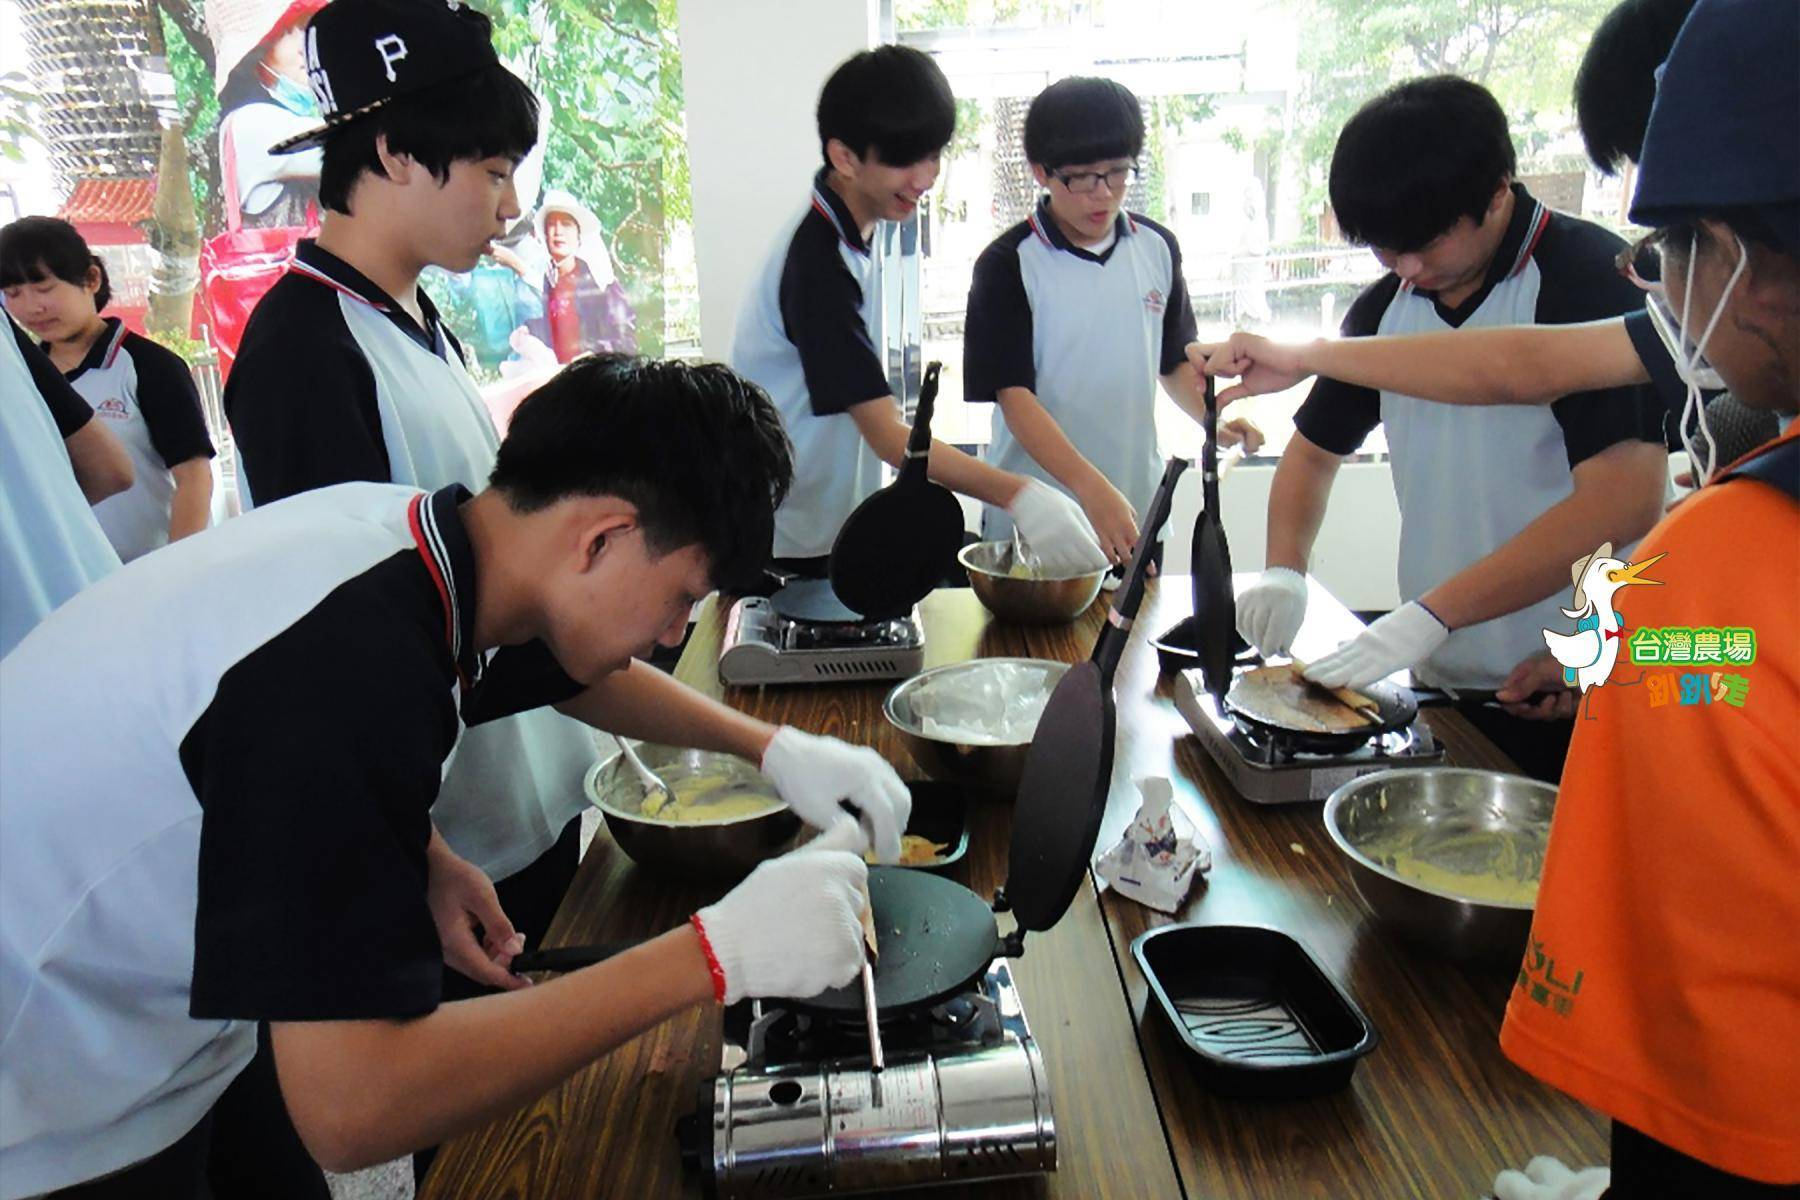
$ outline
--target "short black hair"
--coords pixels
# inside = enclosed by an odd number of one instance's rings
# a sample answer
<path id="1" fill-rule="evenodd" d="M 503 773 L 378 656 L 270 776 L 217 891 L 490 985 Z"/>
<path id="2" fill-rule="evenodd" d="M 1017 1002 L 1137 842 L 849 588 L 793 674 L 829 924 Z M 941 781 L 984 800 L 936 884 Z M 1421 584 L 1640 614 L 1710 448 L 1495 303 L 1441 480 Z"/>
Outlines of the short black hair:
<path id="1" fill-rule="evenodd" d="M 1573 83 L 1573 97 L 1580 130 L 1589 158 L 1603 174 L 1614 174 L 1625 162 L 1638 162 L 1656 91 L 1655 71 L 1666 59 L 1696 0 L 1623 0 L 1602 20 L 1585 52 Z"/>
<path id="2" fill-rule="evenodd" d="M 785 497 L 793 475 L 792 449 L 774 405 L 760 388 L 722 364 L 690 364 L 611 354 L 579 358 L 519 404 L 489 480 L 516 512 L 533 512 L 572 496 L 615 495 L 636 505 L 650 552 L 659 555 L 698 543 L 709 559 L 713 584 L 723 590 L 744 590 L 758 583 L 772 553 L 775 510 Z"/>
<path id="3" fill-rule="evenodd" d="M 94 295 L 96 311 L 103 310 L 111 300 L 110 280 L 104 261 L 93 252 L 75 226 L 61 219 L 45 216 L 32 216 L 19 219 L 0 228 L 0 288 L 55 278 L 79 286 L 85 286 L 89 269 L 99 268 L 100 284 Z"/>
<path id="4" fill-rule="evenodd" d="M 1138 159 L 1142 152 L 1146 130 L 1138 98 L 1123 85 L 1111 79 L 1076 76 L 1053 83 L 1033 98 L 1024 121 L 1023 144 L 1027 160 L 1048 170 L 1118 158 Z"/>
<path id="5" fill-rule="evenodd" d="M 1339 226 L 1352 242 L 1395 252 L 1417 251 L 1466 217 L 1480 223 L 1497 189 L 1516 173 L 1516 156 L 1505 113 L 1491 93 L 1478 84 L 1450 74 L 1405 81 L 1365 103 L 1345 126 L 1338 139 L 1329 171 L 1329 195 Z"/>
<path id="6" fill-rule="evenodd" d="M 538 100 L 527 85 L 497 63 L 479 72 L 400 97 L 332 131 L 324 140 L 319 189 L 320 202 L 329 210 L 349 214 L 351 193 L 364 172 L 385 176 L 377 150 L 377 138 L 385 134 L 390 153 L 409 155 L 442 183 L 447 180 L 452 163 L 501 156 L 518 162 L 532 149 L 538 138 Z"/>
<path id="7" fill-rule="evenodd" d="M 885 45 L 854 55 L 834 70 L 821 91 L 816 114 L 822 155 L 829 168 L 829 141 L 841 140 L 860 160 L 873 151 L 878 161 L 891 166 L 908 166 L 942 151 L 955 132 L 955 99 L 945 75 L 929 55 L 908 47 Z"/>

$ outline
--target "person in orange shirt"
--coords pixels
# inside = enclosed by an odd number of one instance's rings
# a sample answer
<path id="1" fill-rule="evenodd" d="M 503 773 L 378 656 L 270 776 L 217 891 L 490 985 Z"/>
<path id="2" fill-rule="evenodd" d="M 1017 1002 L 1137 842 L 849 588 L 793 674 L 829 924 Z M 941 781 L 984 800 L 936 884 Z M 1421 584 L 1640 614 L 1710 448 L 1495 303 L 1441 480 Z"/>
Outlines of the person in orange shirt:
<path id="1" fill-rule="evenodd" d="M 1778 414 L 1786 431 L 1735 463 L 1698 473 L 1708 485 L 1672 510 L 1634 552 L 1660 587 L 1631 588 L 1619 606 L 1640 645 L 1589 698 L 1593 719 L 1579 722 L 1565 769 L 1530 939 L 1501 1033 L 1502 1049 L 1522 1068 L 1614 1118 L 1612 1167 L 1573 1172 L 1545 1158 L 1495 1180 L 1500 1200 L 1793 1196 L 1800 1176 L 1800 786 L 1800 434 L 1790 423 L 1800 407 L 1800 144 L 1792 125 L 1800 104 L 1800 7 L 1791 0 L 1699 0 L 1665 64 L 1645 141 L 1632 219 L 1655 230 L 1620 265 L 1632 274 L 1660 259 L 1644 314 L 1581 326 L 1517 328 L 1283 346 L 1245 333 L 1189 352 L 1210 373 L 1241 377 L 1220 399 L 1282 389 L 1313 373 L 1455 404 L 1541 403 L 1570 392 L 1650 380 L 1696 409 L 1701 390 L 1727 385 L 1744 405 Z M 1692 662 L 1697 647 L 1711 657 L 1711 635 L 1685 642 L 1686 663 L 1632 663 L 1656 646 L 1684 645 L 1665 630 L 1752 630 L 1720 638 L 1737 648 L 1735 662 Z"/>

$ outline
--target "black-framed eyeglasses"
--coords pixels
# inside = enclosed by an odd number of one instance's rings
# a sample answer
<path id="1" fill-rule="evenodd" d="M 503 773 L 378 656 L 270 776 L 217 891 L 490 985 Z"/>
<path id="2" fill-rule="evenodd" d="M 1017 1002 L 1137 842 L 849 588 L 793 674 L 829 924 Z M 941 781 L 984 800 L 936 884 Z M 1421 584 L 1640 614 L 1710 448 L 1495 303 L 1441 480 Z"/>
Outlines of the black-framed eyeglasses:
<path id="1" fill-rule="evenodd" d="M 1052 176 L 1070 193 L 1080 195 L 1091 194 L 1103 181 L 1111 194 L 1120 195 L 1136 176 L 1139 168 L 1135 161 L 1103 172 L 1051 172 Z"/>
<path id="2" fill-rule="evenodd" d="M 1666 230 L 1653 230 L 1629 244 L 1615 256 L 1615 266 L 1621 275 L 1645 292 L 1657 292 L 1661 290 L 1662 257 L 1661 248 L 1666 240 Z"/>

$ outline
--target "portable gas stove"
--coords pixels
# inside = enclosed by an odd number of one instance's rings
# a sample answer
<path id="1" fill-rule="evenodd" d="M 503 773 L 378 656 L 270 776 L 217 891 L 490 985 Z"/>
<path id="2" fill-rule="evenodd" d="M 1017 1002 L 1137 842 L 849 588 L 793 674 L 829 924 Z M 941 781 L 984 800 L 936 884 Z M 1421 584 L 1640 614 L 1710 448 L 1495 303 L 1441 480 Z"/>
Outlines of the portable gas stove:
<path id="1" fill-rule="evenodd" d="M 1056 1136 L 1044 1061 L 1029 1029 L 1006 959 L 995 960 L 970 989 L 928 1010 L 882 1021 L 886 1069 L 871 1073 L 866 1033 L 860 1023 L 835 1021 L 757 1002 L 743 1002 L 725 1011 L 721 1071 L 699 1109 L 679 1129 L 685 1161 L 703 1173 L 708 1194 L 727 1200 L 851 1193 L 1013 1177 L 1055 1169 Z"/>
<path id="2" fill-rule="evenodd" d="M 771 597 L 747 596 L 734 604 L 727 618 L 719 664 L 720 681 L 729 686 L 795 683 L 845 683 L 907 678 L 919 672 L 924 666 L 924 630 L 916 607 L 906 616 L 884 620 L 864 620 L 829 597 L 829 584 L 821 579 L 790 584 Z"/>
<path id="3" fill-rule="evenodd" d="M 1178 674 L 1175 687 L 1176 708 L 1235 788 L 1247 799 L 1262 804 L 1292 803 L 1326 799 L 1342 783 L 1379 770 L 1433 765 L 1442 761 L 1445 753 L 1422 718 L 1401 729 L 1375 737 L 1354 749 L 1336 753 L 1310 753 L 1295 748 L 1278 735 L 1249 731 L 1225 711 L 1206 689 L 1199 669 Z"/>

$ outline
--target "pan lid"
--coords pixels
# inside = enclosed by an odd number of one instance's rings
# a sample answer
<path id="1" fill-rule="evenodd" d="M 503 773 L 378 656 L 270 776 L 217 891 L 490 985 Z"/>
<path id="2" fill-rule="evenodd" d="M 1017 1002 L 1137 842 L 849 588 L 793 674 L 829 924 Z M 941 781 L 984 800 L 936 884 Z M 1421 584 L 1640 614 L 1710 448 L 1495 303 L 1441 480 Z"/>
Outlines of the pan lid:
<path id="1" fill-rule="evenodd" d="M 827 571 L 836 593 L 854 610 L 874 620 L 905 614 L 955 569 L 955 556 L 962 544 L 964 516 L 954 494 L 929 479 L 930 429 L 942 363 L 933 361 L 925 370 L 903 463 L 894 482 L 864 499 L 843 523 L 834 542 Z"/>
<path id="2" fill-rule="evenodd" d="M 1172 458 L 1151 503 L 1124 583 L 1116 592 L 1090 660 L 1071 666 L 1051 696 L 1028 751 L 1015 804 L 1005 892 L 995 903 L 1011 909 L 1021 930 L 1044 931 L 1056 925 L 1072 903 L 1091 862 L 1107 804 L 1114 756 L 1116 714 L 1111 695 L 1112 669 L 1139 609 L 1152 551 L 1168 514 L 1175 486 L 1188 462 Z"/>

